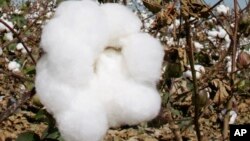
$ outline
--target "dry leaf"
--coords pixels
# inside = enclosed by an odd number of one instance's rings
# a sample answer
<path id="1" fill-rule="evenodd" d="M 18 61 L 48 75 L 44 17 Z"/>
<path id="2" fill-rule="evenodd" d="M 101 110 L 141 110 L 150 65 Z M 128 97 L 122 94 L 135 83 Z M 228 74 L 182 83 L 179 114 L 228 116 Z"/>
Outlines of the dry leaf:
<path id="1" fill-rule="evenodd" d="M 224 85 L 225 84 L 218 79 L 216 79 L 212 81 L 212 83 L 215 87 L 219 88 L 218 89 L 213 100 L 215 103 L 220 104 L 224 102 L 227 98 L 229 95 Z"/>

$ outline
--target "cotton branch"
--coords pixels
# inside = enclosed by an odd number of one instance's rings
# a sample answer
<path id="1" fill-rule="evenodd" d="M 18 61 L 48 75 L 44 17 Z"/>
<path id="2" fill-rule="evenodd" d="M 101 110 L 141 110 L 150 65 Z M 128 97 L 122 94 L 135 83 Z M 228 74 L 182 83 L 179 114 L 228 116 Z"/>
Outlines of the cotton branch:
<path id="1" fill-rule="evenodd" d="M 1 19 L 0 18 L 0 23 L 1 23 L 9 29 L 17 38 L 22 44 L 27 52 L 33 63 L 34 64 L 36 64 L 36 62 L 34 58 L 26 45 L 23 41 L 22 39 L 16 31 L 12 28 L 5 22 Z"/>
<path id="2" fill-rule="evenodd" d="M 199 108 L 199 103 L 198 99 L 199 99 L 198 93 L 198 89 L 196 76 L 196 72 L 194 66 L 194 56 L 192 44 L 192 39 L 190 33 L 191 32 L 190 29 L 190 24 L 187 19 L 185 22 L 185 31 L 187 34 L 186 36 L 187 48 L 186 48 L 190 64 L 191 68 L 193 84 L 193 90 L 194 98 L 195 114 L 194 121 L 196 133 L 198 141 L 201 141 L 201 135 L 199 127 L 199 112 L 200 106 Z"/>
<path id="3" fill-rule="evenodd" d="M 235 22 L 233 36 L 233 41 L 231 45 L 232 47 L 232 69 L 231 67 L 232 72 L 235 72 L 236 70 L 236 54 L 237 50 L 238 36 L 237 37 L 238 31 L 238 9 L 237 0 L 234 0 L 234 12 Z M 231 96 L 227 104 L 227 112 L 224 119 L 223 128 L 223 139 L 227 139 L 228 137 L 228 125 L 230 117 L 229 113 L 232 108 L 234 96 L 234 85 L 235 77 L 235 73 L 231 73 Z"/>

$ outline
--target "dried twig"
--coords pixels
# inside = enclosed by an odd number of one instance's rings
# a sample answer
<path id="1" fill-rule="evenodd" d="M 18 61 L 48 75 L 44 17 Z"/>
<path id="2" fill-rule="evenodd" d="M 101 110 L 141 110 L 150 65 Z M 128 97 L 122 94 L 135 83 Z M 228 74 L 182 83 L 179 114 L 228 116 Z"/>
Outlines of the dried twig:
<path id="1" fill-rule="evenodd" d="M 185 29 L 187 34 L 186 38 L 187 44 L 187 48 L 186 48 L 188 55 L 189 60 L 191 68 L 193 83 L 193 92 L 195 100 L 194 99 L 195 113 L 194 121 L 196 133 L 198 141 L 201 141 L 201 135 L 199 125 L 199 114 L 200 108 L 198 102 L 199 102 L 198 99 L 199 98 L 198 93 L 198 89 L 196 76 L 196 72 L 194 66 L 194 54 L 192 44 L 192 38 L 190 34 L 191 30 L 190 29 L 190 24 L 187 19 L 185 22 Z"/>
<path id="2" fill-rule="evenodd" d="M 232 72 L 235 72 L 236 70 L 236 55 L 238 40 L 238 35 L 237 37 L 238 29 L 238 9 L 237 0 L 234 0 L 234 13 L 235 21 L 233 37 L 232 38 L 233 40 L 231 45 L 232 49 L 232 69 L 231 67 Z M 232 108 L 234 96 L 234 85 L 235 77 L 235 73 L 231 73 L 231 96 L 227 104 L 227 112 L 224 119 L 223 128 L 223 133 L 222 131 L 223 138 L 224 140 L 228 138 L 228 125 L 230 117 L 229 112 Z"/>
<path id="3" fill-rule="evenodd" d="M 20 42 L 21 42 L 27 52 L 33 63 L 34 64 L 36 64 L 36 62 L 34 58 L 26 45 L 23 41 L 21 37 L 19 35 L 19 33 L 18 33 L 12 28 L 4 21 L 1 19 L 0 18 L 0 23 L 1 23 L 5 26 L 16 36 L 19 41 Z"/>
<path id="4" fill-rule="evenodd" d="M 14 77 L 21 80 L 30 82 L 34 82 L 35 81 L 31 79 L 24 76 L 18 74 L 5 71 L 1 69 L 0 68 L 0 73 L 2 73 L 8 76 Z"/>
<path id="5" fill-rule="evenodd" d="M 13 104 L 9 107 L 6 109 L 8 110 L 6 110 L 1 113 L 0 114 L 0 122 L 4 121 L 5 120 L 10 116 L 15 113 L 18 108 L 19 108 L 32 97 L 35 93 L 35 88 L 32 88 L 32 90 L 28 92 L 24 93 L 24 94 L 20 100 Z"/>

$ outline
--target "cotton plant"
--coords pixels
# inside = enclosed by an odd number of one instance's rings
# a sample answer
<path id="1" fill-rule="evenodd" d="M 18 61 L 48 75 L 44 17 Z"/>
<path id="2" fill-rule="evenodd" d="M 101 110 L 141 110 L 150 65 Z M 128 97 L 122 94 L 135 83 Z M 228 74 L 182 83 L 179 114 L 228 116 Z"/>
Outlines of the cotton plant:
<path id="1" fill-rule="evenodd" d="M 197 64 L 198 65 L 194 65 L 195 73 L 196 71 L 196 78 L 199 79 L 200 79 L 203 74 L 205 74 L 205 67 L 201 65 Z M 191 69 L 190 65 L 187 66 L 187 68 L 189 69 L 184 72 L 183 73 L 183 77 L 188 79 L 192 80 L 192 73 L 190 69 Z"/>
<path id="2" fill-rule="evenodd" d="M 35 83 L 38 96 L 49 112 L 55 117 L 59 130 L 66 141 L 101 141 L 109 127 L 118 127 L 122 125 L 133 125 L 153 119 L 158 115 L 161 104 L 161 98 L 156 88 L 156 84 L 160 77 L 164 53 L 163 48 L 159 41 L 148 34 L 140 31 L 142 24 L 137 16 L 127 8 L 118 4 L 107 4 L 99 5 L 95 2 L 88 0 L 80 1 L 66 1 L 61 3 L 58 7 L 53 18 L 44 26 L 41 38 L 41 46 L 45 53 L 38 62 L 37 67 L 37 74 Z"/>

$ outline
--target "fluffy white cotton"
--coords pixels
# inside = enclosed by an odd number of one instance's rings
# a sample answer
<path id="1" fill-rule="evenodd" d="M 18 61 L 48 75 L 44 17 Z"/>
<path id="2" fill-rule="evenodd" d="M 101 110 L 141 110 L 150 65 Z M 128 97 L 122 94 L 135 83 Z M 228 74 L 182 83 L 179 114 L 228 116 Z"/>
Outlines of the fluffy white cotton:
<path id="1" fill-rule="evenodd" d="M 168 29 L 170 31 L 168 32 L 173 32 L 174 28 L 178 28 L 180 25 L 180 21 L 181 20 L 177 19 L 174 21 L 175 22 L 171 24 Z"/>
<path id="2" fill-rule="evenodd" d="M 22 43 L 18 43 L 16 46 L 16 49 L 21 51 L 22 54 L 27 54 L 27 51 L 24 47 Z M 31 48 L 27 47 L 28 50 L 31 51 Z"/>
<path id="3" fill-rule="evenodd" d="M 218 36 L 218 31 L 213 29 L 214 30 L 208 30 L 207 33 L 208 36 L 215 38 Z"/>
<path id="4" fill-rule="evenodd" d="M 15 61 L 10 61 L 8 65 L 8 69 L 11 71 L 15 72 L 19 72 L 20 70 L 21 65 Z"/>
<path id="5" fill-rule="evenodd" d="M 201 52 L 199 51 L 204 48 L 204 44 L 203 46 L 201 43 L 194 41 L 194 46 L 197 52 Z"/>
<path id="6" fill-rule="evenodd" d="M 92 1 L 85 0 L 83 1 L 67 1 L 60 4 L 53 18 L 45 26 L 42 32 L 41 41 L 41 47 L 44 49 L 45 53 L 37 63 L 36 89 L 41 101 L 46 107 L 49 112 L 52 113 L 56 120 L 60 131 L 66 141 L 101 141 L 109 127 L 115 127 L 126 124 L 131 125 L 150 120 L 157 116 L 160 110 L 161 100 L 156 88 L 156 82 L 160 77 L 164 51 L 159 41 L 148 35 L 140 32 L 141 21 L 128 9 L 117 4 L 105 4 L 101 6 Z"/>
<path id="7" fill-rule="evenodd" d="M 19 50 L 23 49 L 24 47 L 22 43 L 18 43 L 16 46 L 16 49 Z"/>
<path id="8" fill-rule="evenodd" d="M 61 79 L 61 81 L 70 83 L 72 85 L 78 85 L 84 86 L 91 78 L 93 74 L 92 70 L 92 66 L 95 60 L 102 49 L 106 46 L 108 38 L 109 32 L 106 24 L 106 20 L 104 17 L 103 12 L 100 8 L 95 2 L 86 0 L 82 1 L 66 1 L 61 4 L 58 8 L 53 19 L 49 21 L 47 25 L 44 28 L 41 41 L 41 45 L 44 50 L 48 53 L 47 59 L 49 59 L 48 69 L 52 72 L 56 78 Z M 64 69 L 69 68 L 71 69 Z"/>
<path id="9" fill-rule="evenodd" d="M 134 34 L 125 38 L 120 39 L 121 45 L 122 47 L 123 45 L 123 51 L 124 57 L 126 61 L 125 62 L 127 66 L 131 76 L 135 79 L 143 82 L 156 83 L 156 82 L 159 78 L 161 74 L 161 71 L 162 59 L 164 55 L 163 51 L 163 47 L 161 46 L 160 42 L 155 39 L 148 34 L 144 33 L 140 33 L 138 34 Z"/>
<path id="10" fill-rule="evenodd" d="M 103 104 L 104 107 L 107 112 L 107 115 L 110 127 L 116 127 L 121 125 L 130 124 L 128 125 L 138 124 L 139 122 L 146 121 L 153 119 L 158 113 L 160 109 L 160 105 L 161 101 L 160 97 L 157 91 L 154 86 L 145 85 L 134 80 L 134 77 L 131 77 L 128 69 L 128 65 L 125 63 L 126 59 L 120 51 L 116 51 L 113 49 L 108 49 L 101 55 L 96 66 L 96 72 L 97 74 L 91 86 L 91 90 L 93 90 L 93 94 L 97 96 Z M 136 59 L 141 59 L 140 57 Z M 123 47 L 126 48 L 126 46 Z"/>
<path id="11" fill-rule="evenodd" d="M 230 118 L 229 120 L 229 124 L 235 124 L 236 118 L 237 118 L 237 114 L 234 110 L 230 110 L 229 114 Z M 222 122 L 227 111 L 227 109 L 223 109 L 219 115 L 220 120 L 222 120 Z"/>
<path id="12" fill-rule="evenodd" d="M 111 31 L 110 35 L 109 36 L 110 38 L 109 43 L 110 41 L 109 45 L 114 46 L 116 46 L 116 40 L 119 38 L 127 36 L 127 35 L 139 32 L 142 25 L 142 24 L 139 18 L 130 10 L 128 8 L 121 5 L 112 3 L 108 3 L 108 4 L 101 5 L 102 10 L 103 10 L 106 17 L 107 17 L 108 23 L 108 27 Z"/>
<path id="13" fill-rule="evenodd" d="M 227 33 L 221 26 L 218 26 L 218 37 L 221 38 L 226 38 L 224 37 L 228 34 Z"/>
<path id="14" fill-rule="evenodd" d="M 205 70 L 204 66 L 200 65 L 194 65 L 194 68 L 196 72 L 196 78 L 199 79 L 201 78 L 202 74 L 206 73 L 205 72 Z M 188 70 L 184 72 L 183 71 L 183 76 L 184 78 L 188 78 L 188 79 L 192 80 L 192 73 L 190 69 L 191 69 L 190 65 L 187 66 L 189 70 Z"/>
<path id="15" fill-rule="evenodd" d="M 13 39 L 13 33 L 12 32 L 8 32 L 4 34 L 4 39 L 6 39 L 8 41 L 12 41 Z"/>
<path id="16" fill-rule="evenodd" d="M 219 15 L 223 15 L 221 14 L 225 15 L 229 13 L 230 8 L 222 4 L 221 4 L 217 6 L 215 10 L 215 12 Z"/>
<path id="17" fill-rule="evenodd" d="M 7 28 L 4 24 L 0 23 L 0 31 L 5 31 L 3 30 L 10 31 L 9 28 Z M 3 18 L 1 18 L 4 22 L 12 28 L 14 27 L 13 23 Z"/>

